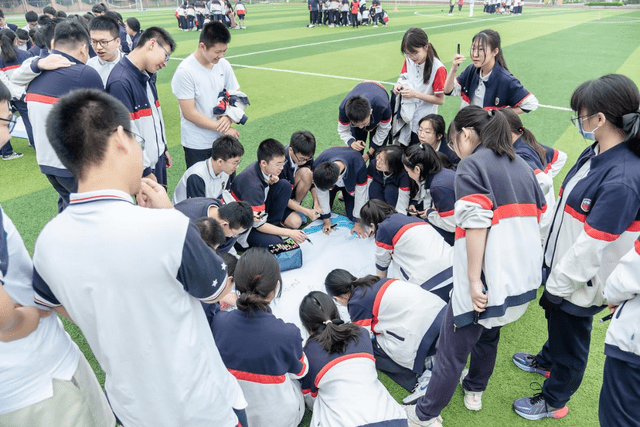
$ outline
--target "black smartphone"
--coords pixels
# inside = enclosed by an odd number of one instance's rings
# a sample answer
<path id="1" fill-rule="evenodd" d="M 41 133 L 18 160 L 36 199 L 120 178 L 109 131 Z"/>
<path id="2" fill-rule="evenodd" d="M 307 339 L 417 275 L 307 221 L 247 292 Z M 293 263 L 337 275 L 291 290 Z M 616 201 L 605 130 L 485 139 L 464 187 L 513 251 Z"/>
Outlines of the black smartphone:
<path id="1" fill-rule="evenodd" d="M 458 43 L 457 46 L 457 54 L 460 54 L 460 43 Z"/>

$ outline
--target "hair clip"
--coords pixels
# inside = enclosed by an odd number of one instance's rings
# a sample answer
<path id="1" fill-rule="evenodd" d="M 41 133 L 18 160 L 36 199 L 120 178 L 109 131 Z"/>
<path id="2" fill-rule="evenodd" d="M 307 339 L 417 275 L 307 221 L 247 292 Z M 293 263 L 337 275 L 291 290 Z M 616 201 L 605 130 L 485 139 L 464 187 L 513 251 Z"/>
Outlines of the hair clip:
<path id="1" fill-rule="evenodd" d="M 519 133 L 523 133 L 524 131 L 524 126 L 522 126 L 518 128 Z"/>

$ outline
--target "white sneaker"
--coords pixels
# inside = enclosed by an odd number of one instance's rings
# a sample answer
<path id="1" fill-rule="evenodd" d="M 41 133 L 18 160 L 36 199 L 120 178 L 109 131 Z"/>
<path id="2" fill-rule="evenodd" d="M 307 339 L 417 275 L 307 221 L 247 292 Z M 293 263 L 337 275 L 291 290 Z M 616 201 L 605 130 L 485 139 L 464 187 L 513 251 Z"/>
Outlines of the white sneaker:
<path id="1" fill-rule="evenodd" d="M 407 415 L 409 427 L 442 427 L 442 423 L 443 421 L 441 416 L 436 417 L 429 420 L 423 421 L 418 418 L 415 411 L 416 405 L 403 406 Z"/>
<path id="2" fill-rule="evenodd" d="M 3 160 L 10 160 L 17 159 L 23 157 L 24 154 L 22 153 L 13 152 L 13 153 L 9 155 L 3 156 L 2 157 Z"/>
<path id="3" fill-rule="evenodd" d="M 407 405 L 416 403 L 417 400 L 425 394 L 433 371 L 427 369 L 423 373 L 418 379 L 416 385 L 413 390 L 411 394 L 407 396 L 403 399 L 403 403 Z"/>
<path id="4" fill-rule="evenodd" d="M 378 25 L 377 24 L 373 24 L 373 27 L 378 27 Z"/>
<path id="5" fill-rule="evenodd" d="M 464 388 L 462 384 L 467 375 L 469 371 L 468 369 L 464 369 L 461 375 L 460 380 L 460 385 L 462 390 L 464 394 L 464 401 L 465 407 L 469 410 L 475 411 L 479 411 L 482 407 L 482 396 L 483 392 L 475 392 L 469 391 Z"/>

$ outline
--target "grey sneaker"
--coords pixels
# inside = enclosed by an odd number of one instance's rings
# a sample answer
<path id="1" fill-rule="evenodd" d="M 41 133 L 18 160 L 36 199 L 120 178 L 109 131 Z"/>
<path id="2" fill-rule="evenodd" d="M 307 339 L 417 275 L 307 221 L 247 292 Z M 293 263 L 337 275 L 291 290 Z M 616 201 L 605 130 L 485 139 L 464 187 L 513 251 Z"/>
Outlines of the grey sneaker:
<path id="1" fill-rule="evenodd" d="M 442 423 L 443 421 L 441 416 L 436 417 L 429 420 L 423 421 L 418 418 L 415 411 L 416 405 L 409 405 L 404 407 L 407 414 L 408 422 L 408 427 L 442 427 Z"/>
<path id="2" fill-rule="evenodd" d="M 24 154 L 15 152 L 13 152 L 13 153 L 9 155 L 3 156 L 2 157 L 3 160 L 10 160 L 17 159 L 23 157 Z"/>
<path id="3" fill-rule="evenodd" d="M 514 354 L 512 358 L 514 364 L 524 371 L 533 373 L 537 373 L 544 376 L 544 377 L 549 378 L 550 374 L 550 370 L 540 367 L 534 355 L 527 353 L 520 352 Z"/>
<path id="4" fill-rule="evenodd" d="M 531 397 L 527 397 L 518 399 L 513 402 L 513 408 L 516 413 L 522 417 L 529 420 L 537 420 L 545 418 L 562 418 L 567 415 L 568 411 L 567 405 L 561 408 L 552 407 L 547 404 L 541 392 Z"/>
<path id="5" fill-rule="evenodd" d="M 426 393 L 427 388 L 431 377 L 432 371 L 427 369 L 422 375 L 418 378 L 417 383 L 413 390 L 411 394 L 407 396 L 403 399 L 403 403 L 407 405 L 416 403 L 417 400 Z"/>

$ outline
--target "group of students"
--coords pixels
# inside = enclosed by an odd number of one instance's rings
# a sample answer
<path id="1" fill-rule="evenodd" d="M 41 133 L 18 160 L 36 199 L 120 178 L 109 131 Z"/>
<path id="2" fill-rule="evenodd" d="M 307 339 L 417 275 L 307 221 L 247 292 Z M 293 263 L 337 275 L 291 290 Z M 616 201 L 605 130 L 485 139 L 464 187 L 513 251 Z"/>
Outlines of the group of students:
<path id="1" fill-rule="evenodd" d="M 59 214 L 40 232 L 32 262 L 11 220 L 2 212 L 0 240 L 0 373 L 14 378 L 0 384 L 0 424 L 12 426 L 41 425 L 113 426 L 114 414 L 125 427 L 144 425 L 297 426 L 307 406 L 313 410 L 312 425 L 441 426 L 441 413 L 460 382 L 466 408 L 478 411 L 495 363 L 501 327 L 520 318 L 542 282 L 546 287 L 540 302 L 548 322 L 548 340 L 537 355 L 516 352 L 512 359 L 519 368 L 548 377 L 538 395 L 515 400 L 512 408 L 525 419 L 563 418 L 586 369 L 592 318 L 607 305 L 615 311 L 606 341 L 605 379 L 600 398 L 601 425 L 634 426 L 638 418 L 640 349 L 635 342 L 640 241 L 640 95 L 633 81 L 621 75 L 608 75 L 579 85 L 570 101 L 580 135 L 593 142 L 568 172 L 556 201 L 552 181 L 566 160 L 565 154 L 540 144 L 517 116 L 537 109 L 538 101 L 508 70 L 497 31 L 485 30 L 473 36 L 470 53 L 473 63 L 456 76 L 465 57 L 457 53 L 448 74 L 423 29 L 408 29 L 400 47 L 406 58 L 391 96 L 378 82 L 360 82 L 339 106 L 337 133 L 346 146 L 329 148 L 316 155 L 316 138 L 306 130 L 293 133 L 287 147 L 272 138 L 259 143 L 255 161 L 236 174 L 245 149 L 228 125 L 243 119 L 214 120 L 227 125 L 207 150 L 185 149 L 188 168 L 168 201 L 165 168 L 171 165 L 154 75 L 167 64 L 176 42 L 158 26 L 147 29 L 127 56 L 109 43 L 118 39 L 118 24 L 107 16 L 92 19 L 88 33 L 75 17 L 55 23 L 48 46 L 55 48 L 13 69 L 10 84 L 26 86 L 27 112 L 40 118 L 33 128 L 40 168 L 59 193 Z M 268 304 L 283 291 L 278 261 L 265 249 L 288 236 L 301 244 L 308 238 L 300 227 L 308 220 L 322 219 L 324 234 L 331 234 L 333 202 L 340 192 L 357 236 L 376 238 L 375 275 L 358 278 L 345 270 L 332 270 L 325 279 L 325 291 L 305 295 L 298 312 L 309 338 L 304 346 L 301 331 L 272 315 Z M 230 37 L 221 23 L 204 25 L 194 60 L 220 65 Z M 50 309 L 78 324 L 105 373 L 106 399 L 86 361 Z M 15 93 L 0 84 L 0 140 L 7 141 L 15 119 L 8 106 Z M 378 380 L 378 368 L 411 393 L 402 408 Z M 437 111 L 447 95 L 462 97 L 461 108 L 448 127 Z M 184 119 L 222 130 L 190 112 L 177 81 L 174 87 Z M 84 66 L 94 45 L 100 59 L 96 68 Z M 341 320 L 335 303 L 347 306 L 351 323 Z M 395 278 L 386 277 L 392 260 Z M 302 205 L 309 192 L 311 208 Z"/>
<path id="2" fill-rule="evenodd" d="M 366 0 L 333 0 L 308 0 L 308 6 L 310 14 L 310 23 L 306 26 L 310 28 L 323 25 L 331 27 L 347 26 L 350 25 L 354 28 L 364 25 L 368 25 L 370 21 L 375 28 L 379 25 L 386 26 L 389 19 L 388 15 L 382 8 L 380 0 L 373 0 L 370 8 L 367 9 Z"/>
<path id="3" fill-rule="evenodd" d="M 174 14 L 178 21 L 178 28 L 183 31 L 201 31 L 206 23 L 210 21 L 220 21 L 227 27 L 233 29 L 246 29 L 244 22 L 246 11 L 246 7 L 241 0 L 237 0 L 235 10 L 229 0 L 210 0 L 208 1 L 185 1 L 177 8 Z M 236 14 L 238 19 L 238 24 L 235 18 Z"/>

